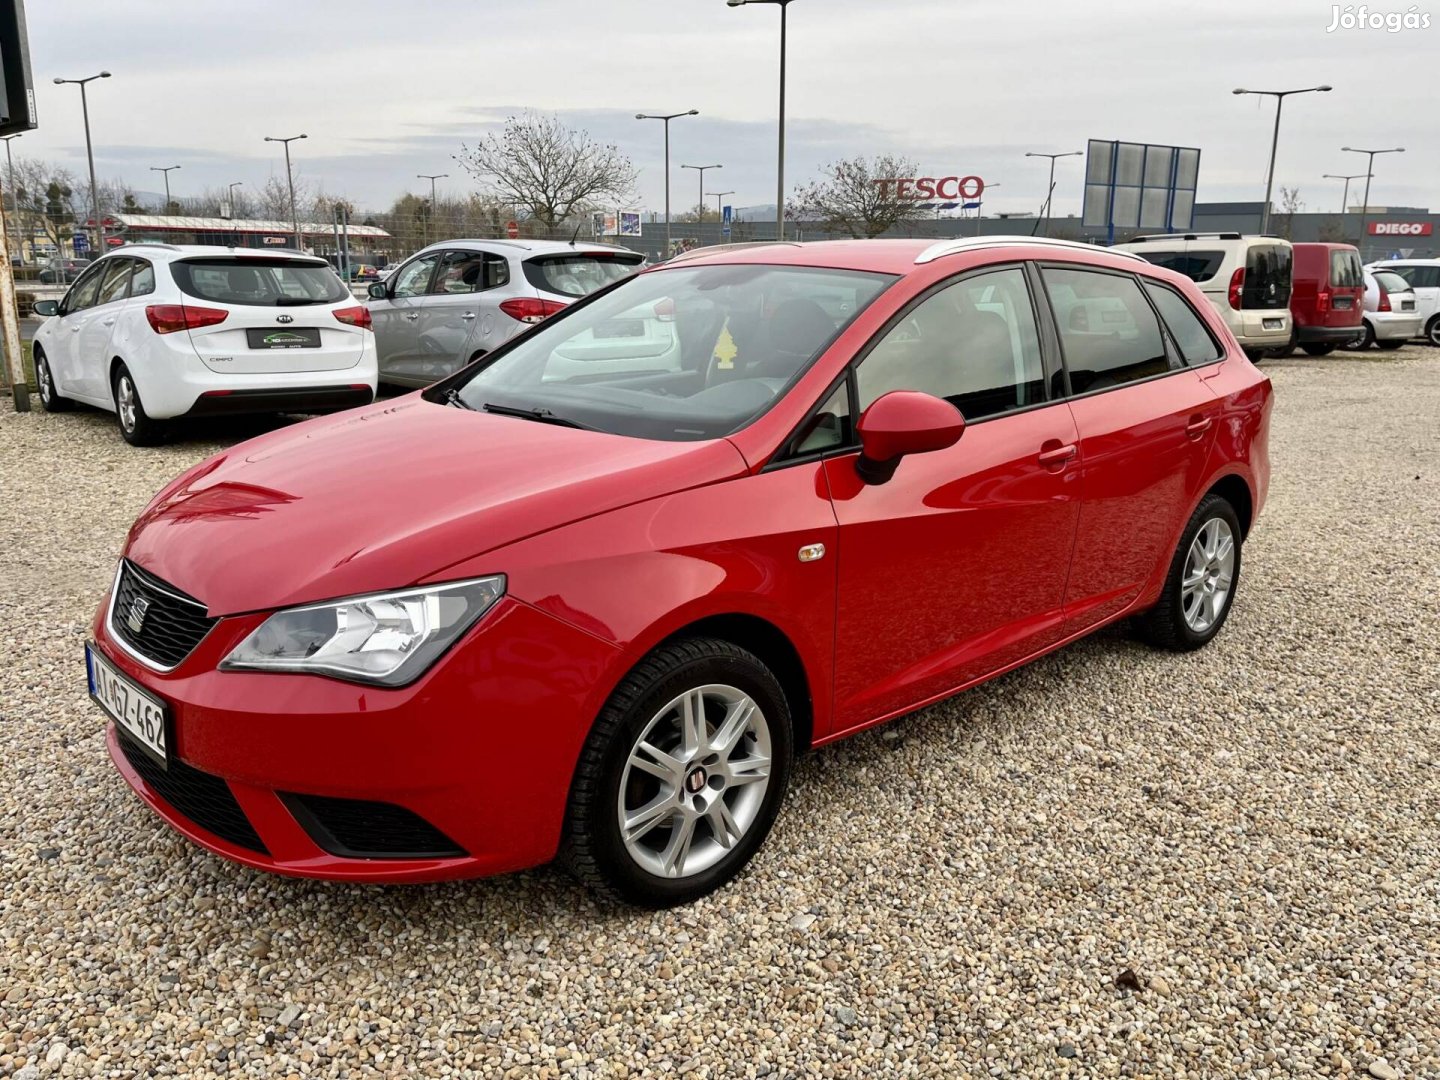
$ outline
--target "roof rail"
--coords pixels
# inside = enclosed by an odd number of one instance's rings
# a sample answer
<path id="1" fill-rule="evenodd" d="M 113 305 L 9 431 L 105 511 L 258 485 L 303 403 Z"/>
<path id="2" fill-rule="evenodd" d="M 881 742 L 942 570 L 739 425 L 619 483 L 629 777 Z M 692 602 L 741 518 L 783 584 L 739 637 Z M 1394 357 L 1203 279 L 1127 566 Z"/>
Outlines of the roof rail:
<path id="1" fill-rule="evenodd" d="M 123 244 L 107 250 L 106 254 L 111 254 L 131 248 L 161 249 L 175 251 L 182 250 L 180 246 L 170 243 L 155 241 L 128 241 Z"/>
<path id="2" fill-rule="evenodd" d="M 1160 234 L 1149 234 L 1137 236 L 1130 239 L 1125 243 L 1140 243 L 1159 240 L 1223 239 L 1227 240 L 1242 239 L 1242 234 L 1238 232 L 1225 232 L 1199 232 Z"/>
<path id="3" fill-rule="evenodd" d="M 741 250 L 777 246 L 802 247 L 801 243 L 793 241 L 754 241 L 712 245 L 696 248 L 677 254 L 665 262 L 669 265 L 711 254 L 726 253 Z"/>
<path id="4" fill-rule="evenodd" d="M 1103 251 L 1117 256 L 1145 262 L 1141 257 L 1132 253 L 1080 242 L 1027 236 L 984 236 L 941 241 L 926 248 L 915 259 L 915 265 L 928 263 L 945 256 L 992 247 L 1044 247 L 1071 250 Z"/>

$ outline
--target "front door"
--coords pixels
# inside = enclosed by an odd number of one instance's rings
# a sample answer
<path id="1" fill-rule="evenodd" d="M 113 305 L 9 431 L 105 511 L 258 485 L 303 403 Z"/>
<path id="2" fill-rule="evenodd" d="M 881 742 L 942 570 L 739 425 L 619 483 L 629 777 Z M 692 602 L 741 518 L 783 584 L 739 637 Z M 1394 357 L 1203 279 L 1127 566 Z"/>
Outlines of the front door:
<path id="1" fill-rule="evenodd" d="M 429 290 L 430 282 L 440 256 L 436 253 L 411 260 L 395 272 L 388 283 L 387 299 L 373 300 L 369 304 L 378 358 L 380 381 L 391 380 L 413 384 L 420 383 L 422 345 L 419 324 L 424 313 L 424 302 Z"/>
<path id="2" fill-rule="evenodd" d="M 112 391 L 108 384 L 111 356 L 109 347 L 117 319 L 126 305 L 133 262 L 126 258 L 112 258 L 105 261 L 106 271 L 97 290 L 94 304 L 83 313 L 80 332 L 75 336 L 76 368 L 80 383 L 80 393 L 89 398 L 108 398 Z"/>
<path id="3" fill-rule="evenodd" d="M 85 389 L 87 385 L 86 373 L 82 365 L 79 344 L 80 335 L 92 317 L 96 295 L 108 266 L 104 264 L 95 264 L 86 269 L 76 280 L 61 302 L 56 329 L 51 336 L 48 357 L 58 391 L 63 395 L 94 397 Z"/>
<path id="4" fill-rule="evenodd" d="M 913 708 L 1024 659 L 1058 640 L 1065 584 L 1079 508 L 1076 473 L 1077 430 L 1066 402 L 1051 399 L 1032 295 L 1019 265 L 964 275 L 932 289 L 886 328 L 855 370 L 860 411 L 889 390 L 920 390 L 951 401 L 968 424 L 960 442 L 945 450 L 905 458 L 890 481 L 872 485 L 859 481 L 854 454 L 827 459 L 825 471 L 840 528 L 835 700 L 837 733 Z"/>

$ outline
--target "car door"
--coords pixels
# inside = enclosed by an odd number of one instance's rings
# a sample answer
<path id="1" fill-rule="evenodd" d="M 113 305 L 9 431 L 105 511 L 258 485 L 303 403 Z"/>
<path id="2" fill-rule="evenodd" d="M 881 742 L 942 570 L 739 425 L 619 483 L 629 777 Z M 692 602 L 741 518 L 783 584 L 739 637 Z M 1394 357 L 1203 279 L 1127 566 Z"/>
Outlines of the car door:
<path id="1" fill-rule="evenodd" d="M 1041 270 L 1071 389 L 1070 405 L 1079 433 L 1078 471 L 1081 505 L 1065 606 L 1067 636 L 1092 626 L 1130 606 L 1162 561 L 1168 566 L 1172 547 L 1202 483 L 1221 403 L 1195 369 L 1185 366 L 1135 275 L 1090 267 L 1047 265 Z"/>
<path id="2" fill-rule="evenodd" d="M 456 249 L 444 252 L 441 256 L 418 324 L 422 341 L 420 374 L 430 382 L 446 377 L 468 361 L 473 352 L 489 350 L 494 345 L 485 343 L 493 334 L 495 319 L 487 310 L 484 294 L 508 282 L 508 265 L 504 259 L 481 251 Z"/>
<path id="3" fill-rule="evenodd" d="M 949 449 L 905 458 L 887 483 L 862 483 L 854 454 L 828 458 L 825 472 L 839 525 L 835 714 L 837 731 L 851 729 L 922 704 L 1023 659 L 1058 640 L 1067 570 L 1079 511 L 1076 427 L 1064 399 L 1052 395 L 1033 295 L 1021 264 L 963 274 L 925 292 L 878 335 L 856 367 L 857 414 L 890 390 L 917 390 L 950 400 L 968 420 L 962 439 Z"/>
<path id="4" fill-rule="evenodd" d="M 372 299 L 369 305 L 378 358 L 380 380 L 421 385 L 421 347 L 418 324 L 422 316 L 430 282 L 440 258 L 439 253 L 430 253 L 407 262 L 389 279 L 386 300 Z"/>
<path id="5" fill-rule="evenodd" d="M 50 339 L 49 358 L 52 371 L 61 392 L 93 399 L 93 395 L 84 391 L 85 380 L 80 361 L 79 338 L 90 317 L 97 292 L 107 268 L 102 262 L 88 268 L 79 276 L 62 301 L 59 309 L 56 328 Z"/>
<path id="6" fill-rule="evenodd" d="M 110 361 L 109 345 L 119 316 L 128 299 L 133 260 L 122 257 L 111 257 L 102 264 L 107 268 L 100 281 L 93 305 L 87 310 L 79 332 L 74 338 L 80 391 L 85 397 L 109 400 L 111 390 L 108 384 Z"/>

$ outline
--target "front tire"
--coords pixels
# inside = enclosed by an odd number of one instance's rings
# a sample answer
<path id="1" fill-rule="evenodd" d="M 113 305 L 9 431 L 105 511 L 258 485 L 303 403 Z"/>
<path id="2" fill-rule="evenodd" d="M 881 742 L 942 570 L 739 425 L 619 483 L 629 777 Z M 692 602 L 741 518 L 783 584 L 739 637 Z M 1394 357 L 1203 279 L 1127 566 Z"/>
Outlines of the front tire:
<path id="1" fill-rule="evenodd" d="M 1436 316 L 1430 320 L 1425 329 L 1425 336 L 1428 342 L 1433 346 L 1440 347 L 1440 316 Z"/>
<path id="2" fill-rule="evenodd" d="M 112 389 L 117 421 L 122 436 L 131 446 L 144 447 L 159 445 L 165 437 L 167 425 L 150 417 L 145 410 L 133 378 L 122 362 L 116 369 L 113 380 Z"/>
<path id="3" fill-rule="evenodd" d="M 39 396 L 43 409 L 48 413 L 66 412 L 73 408 L 73 402 L 59 394 L 56 388 L 52 370 L 42 349 L 34 349 L 34 363 Z"/>
<path id="4" fill-rule="evenodd" d="M 729 641 L 693 637 L 661 647 L 640 663 L 621 683 L 599 716 L 582 751 L 572 786 L 560 858 L 582 883 L 613 898 L 643 907 L 660 908 L 691 902 L 734 879 L 751 859 L 774 823 L 787 786 L 794 751 L 790 711 L 779 681 L 757 657 Z"/>
<path id="5" fill-rule="evenodd" d="M 1219 632 L 1228 617 L 1240 579 L 1241 561 L 1241 529 L 1237 513 L 1224 497 L 1211 493 L 1202 500 L 1183 532 L 1166 577 L 1158 604 L 1135 620 L 1142 638 L 1156 647 L 1180 652 L 1196 650 L 1206 644 Z"/>
<path id="6" fill-rule="evenodd" d="M 1357 337 L 1343 346 L 1348 351 L 1368 351 L 1375 343 L 1375 335 L 1370 324 L 1366 322 L 1361 326 Z"/>

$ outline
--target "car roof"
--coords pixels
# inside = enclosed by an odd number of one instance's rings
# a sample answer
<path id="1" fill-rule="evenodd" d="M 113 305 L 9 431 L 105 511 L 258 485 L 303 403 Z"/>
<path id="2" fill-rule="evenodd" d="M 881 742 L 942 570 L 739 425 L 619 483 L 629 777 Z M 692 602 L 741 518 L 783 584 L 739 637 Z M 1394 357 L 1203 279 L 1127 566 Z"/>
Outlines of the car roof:
<path id="1" fill-rule="evenodd" d="M 1102 262 L 1149 265 L 1137 255 L 1100 246 L 1037 237 L 997 235 L 936 241 L 931 239 L 862 239 L 806 242 L 762 242 L 716 246 L 692 250 L 659 265 L 655 271 L 678 266 L 757 263 L 866 271 L 903 275 L 943 257 L 983 251 L 996 253 L 1004 259 L 1058 250 L 1087 252 Z"/>
<path id="2" fill-rule="evenodd" d="M 287 248 L 261 249 L 220 245 L 182 245 L 163 243 L 137 243 L 123 245 L 106 252 L 105 256 L 120 255 L 139 255 L 163 261 L 171 261 L 191 257 L 217 256 L 222 257 L 261 258 L 281 256 L 286 258 L 311 260 L 319 264 L 328 265 L 323 258 Z"/>
<path id="3" fill-rule="evenodd" d="M 458 238 L 433 243 L 422 249 L 421 252 L 459 248 L 486 250 L 497 249 L 502 253 L 510 254 L 522 259 L 529 255 L 539 255 L 569 252 L 592 252 L 637 255 L 641 253 L 615 245 L 553 240 L 525 240 Z"/>

